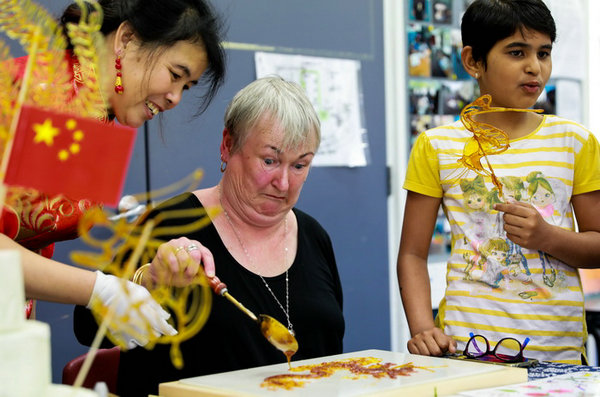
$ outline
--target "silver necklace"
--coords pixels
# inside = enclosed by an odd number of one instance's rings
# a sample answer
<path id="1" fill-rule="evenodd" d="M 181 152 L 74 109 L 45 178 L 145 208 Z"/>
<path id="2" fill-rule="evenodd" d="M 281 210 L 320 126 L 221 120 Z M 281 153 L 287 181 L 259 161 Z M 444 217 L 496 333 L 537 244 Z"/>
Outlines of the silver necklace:
<path id="1" fill-rule="evenodd" d="M 265 286 L 281 309 L 284 313 L 286 317 L 288 325 L 288 329 L 291 334 L 295 335 L 289 314 L 289 288 L 288 269 L 285 272 L 286 300 L 286 304 L 285 309 L 279 300 L 276 296 L 263 276 L 257 273 L 260 278 L 263 282 Z M 226 219 L 235 235 L 251 266 L 253 267 L 253 261 L 240 236 L 234 226 L 229 216 L 222 203 L 221 192 L 221 188 L 218 184 L 218 189 L 219 201 Z M 285 239 L 287 235 L 287 215 L 284 219 L 284 243 L 285 245 Z M 284 264 L 287 265 L 287 259 L 288 247 L 284 245 Z"/>

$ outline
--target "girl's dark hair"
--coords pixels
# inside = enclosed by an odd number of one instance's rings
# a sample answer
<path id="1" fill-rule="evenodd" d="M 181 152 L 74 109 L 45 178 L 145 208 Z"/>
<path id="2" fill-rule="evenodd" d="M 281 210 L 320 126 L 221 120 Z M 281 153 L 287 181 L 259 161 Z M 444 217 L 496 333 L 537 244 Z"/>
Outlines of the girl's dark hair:
<path id="1" fill-rule="evenodd" d="M 103 12 L 103 21 L 100 31 L 105 36 L 114 31 L 125 21 L 131 25 L 140 41 L 142 46 L 147 48 L 152 56 L 180 41 L 187 41 L 201 43 L 206 51 L 209 65 L 202 77 L 202 81 L 207 87 L 207 92 L 202 98 L 202 102 L 199 113 L 203 112 L 215 96 L 225 77 L 225 52 L 222 46 L 222 22 L 210 4 L 205 0 L 98 0 Z M 67 7 L 59 20 L 66 34 L 66 24 L 70 22 L 77 23 L 81 15 L 81 11 L 78 5 L 74 3 Z M 91 12 L 93 6 L 86 3 Z"/>
<path id="2" fill-rule="evenodd" d="M 467 9 L 463 16 L 461 26 L 462 42 L 463 46 L 471 46 L 474 60 L 482 61 L 484 66 L 487 66 L 487 55 L 497 42 L 510 36 L 518 30 L 522 33 L 526 30 L 533 30 L 548 35 L 553 43 L 556 38 L 556 26 L 550 11 L 542 0 L 475 0 Z"/>

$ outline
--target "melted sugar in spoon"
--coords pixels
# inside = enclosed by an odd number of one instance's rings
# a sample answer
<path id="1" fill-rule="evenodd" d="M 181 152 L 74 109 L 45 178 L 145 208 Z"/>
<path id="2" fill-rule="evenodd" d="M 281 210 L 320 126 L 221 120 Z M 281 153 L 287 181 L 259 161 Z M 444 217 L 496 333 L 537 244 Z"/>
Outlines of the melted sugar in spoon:
<path id="1" fill-rule="evenodd" d="M 287 328 L 273 317 L 263 314 L 256 315 L 233 297 L 229 293 L 226 285 L 215 276 L 209 279 L 210 286 L 217 295 L 223 296 L 230 301 L 253 320 L 259 324 L 261 332 L 266 339 L 279 350 L 283 352 L 287 358 L 289 368 L 291 368 L 291 357 L 298 351 L 298 343 L 294 336 Z"/>

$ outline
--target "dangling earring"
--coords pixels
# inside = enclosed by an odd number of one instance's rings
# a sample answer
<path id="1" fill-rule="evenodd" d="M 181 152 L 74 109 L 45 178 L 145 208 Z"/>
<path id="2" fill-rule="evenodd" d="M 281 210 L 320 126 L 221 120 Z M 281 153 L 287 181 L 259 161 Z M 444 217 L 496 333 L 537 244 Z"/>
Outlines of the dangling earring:
<path id="1" fill-rule="evenodd" d="M 220 169 L 221 173 L 225 173 L 223 172 L 225 171 L 227 166 L 227 162 L 221 161 Z"/>
<path id="2" fill-rule="evenodd" d="M 121 62 L 120 51 L 117 55 L 115 62 L 116 75 L 115 84 L 115 92 L 118 94 L 123 94 L 124 88 L 122 84 Z"/>
<path id="3" fill-rule="evenodd" d="M 475 72 L 475 79 L 478 79 L 479 77 L 479 73 L 477 72 Z"/>

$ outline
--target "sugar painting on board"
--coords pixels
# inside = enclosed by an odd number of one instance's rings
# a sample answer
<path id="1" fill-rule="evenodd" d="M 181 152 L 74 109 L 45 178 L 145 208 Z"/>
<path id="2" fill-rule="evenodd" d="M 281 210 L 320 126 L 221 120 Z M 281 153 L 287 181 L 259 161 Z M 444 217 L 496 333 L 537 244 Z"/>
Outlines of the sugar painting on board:
<path id="1" fill-rule="evenodd" d="M 184 379 L 174 382 L 162 383 L 159 388 L 162 397 L 231 396 L 263 396 L 267 393 L 271 396 L 335 395 L 340 396 L 392 396 L 402 392 L 408 395 L 438 396 L 454 394 L 464 390 L 477 389 L 491 385 L 498 386 L 525 382 L 527 378 L 527 370 L 523 368 L 516 368 L 440 358 L 377 350 L 365 350 L 349 353 L 292 362 L 292 371 L 288 372 L 287 363 Z M 390 377 L 358 376 L 347 370 L 339 370 L 329 376 L 310 379 L 303 385 L 286 389 L 266 390 L 263 383 L 268 377 L 284 374 L 309 374 L 309 366 L 317 366 L 327 363 L 354 359 L 366 359 L 362 366 L 368 366 L 368 362 L 384 365 L 390 363 L 389 368 L 412 368 L 403 376 Z M 295 373 L 294 369 L 303 370 Z"/>

